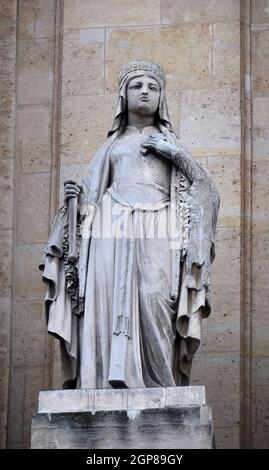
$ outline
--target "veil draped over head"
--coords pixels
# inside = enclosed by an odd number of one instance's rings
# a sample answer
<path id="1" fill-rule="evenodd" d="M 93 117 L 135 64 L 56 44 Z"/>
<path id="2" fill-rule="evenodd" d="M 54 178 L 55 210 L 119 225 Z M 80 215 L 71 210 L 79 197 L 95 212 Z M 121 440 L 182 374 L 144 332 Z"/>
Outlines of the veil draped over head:
<path id="1" fill-rule="evenodd" d="M 155 123 L 158 126 L 163 126 L 170 131 L 174 132 L 170 121 L 165 91 L 165 73 L 160 66 L 151 61 L 131 61 L 124 66 L 119 75 L 119 97 L 111 129 L 108 133 L 108 137 L 121 128 L 127 125 L 127 89 L 128 85 L 133 78 L 139 77 L 145 75 L 145 74 L 157 81 L 160 87 L 160 97 Z"/>

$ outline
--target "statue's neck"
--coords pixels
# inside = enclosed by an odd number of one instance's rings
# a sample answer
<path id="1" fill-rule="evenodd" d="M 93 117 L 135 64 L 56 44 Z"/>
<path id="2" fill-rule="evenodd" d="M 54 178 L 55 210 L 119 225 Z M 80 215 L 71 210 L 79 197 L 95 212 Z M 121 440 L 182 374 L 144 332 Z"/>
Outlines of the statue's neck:
<path id="1" fill-rule="evenodd" d="M 153 126 L 154 124 L 154 115 L 147 116 L 143 116 L 135 114 L 131 112 L 128 112 L 128 123 L 126 123 L 130 126 L 135 127 L 139 129 L 143 129 L 144 127 Z"/>

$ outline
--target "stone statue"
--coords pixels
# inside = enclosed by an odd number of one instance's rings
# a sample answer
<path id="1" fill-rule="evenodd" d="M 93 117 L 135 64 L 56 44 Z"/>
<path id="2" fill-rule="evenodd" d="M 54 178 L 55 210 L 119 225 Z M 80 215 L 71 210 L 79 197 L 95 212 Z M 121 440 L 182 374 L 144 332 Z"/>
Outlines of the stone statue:
<path id="1" fill-rule="evenodd" d="M 165 92 L 165 73 L 158 65 L 150 61 L 131 61 L 119 73 L 119 98 L 112 127 L 106 140 L 91 159 L 88 172 L 81 186 L 72 181 L 65 182 L 65 201 L 55 219 L 51 235 L 45 250 L 41 267 L 46 288 L 45 304 L 49 332 L 60 339 L 64 388 L 97 388 L 164 387 L 188 384 L 193 356 L 199 345 L 201 337 L 201 320 L 210 314 L 210 270 L 214 255 L 214 239 L 219 203 L 218 193 L 208 173 L 185 149 L 173 130 L 169 117 Z"/>

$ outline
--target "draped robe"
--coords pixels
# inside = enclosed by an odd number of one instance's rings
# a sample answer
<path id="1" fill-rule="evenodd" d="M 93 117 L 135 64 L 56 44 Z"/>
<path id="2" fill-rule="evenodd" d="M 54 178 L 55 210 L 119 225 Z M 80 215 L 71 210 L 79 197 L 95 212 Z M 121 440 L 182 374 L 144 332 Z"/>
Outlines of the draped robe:
<path id="1" fill-rule="evenodd" d="M 185 231 L 185 236 L 175 248 L 170 251 L 171 262 L 170 291 L 169 299 L 157 295 L 155 291 L 139 295 L 137 284 L 132 283 L 131 316 L 131 331 L 127 332 L 123 327 L 117 330 L 116 319 L 108 315 L 107 298 L 112 302 L 120 291 L 120 282 L 130 283 L 127 276 L 126 281 L 115 278 L 109 280 L 105 271 L 100 270 L 102 254 L 96 244 L 96 240 L 91 241 L 90 237 L 81 237 L 79 241 L 79 261 L 78 265 L 79 293 L 83 308 L 76 310 L 66 289 L 64 262 L 64 257 L 66 234 L 68 222 L 68 211 L 66 206 L 62 207 L 56 217 L 50 238 L 46 247 L 41 267 L 43 271 L 43 279 L 47 286 L 45 303 L 49 332 L 61 340 L 63 381 L 65 387 L 99 388 L 184 385 L 188 385 L 193 356 L 200 343 L 201 337 L 201 320 L 210 314 L 210 269 L 214 256 L 214 240 L 219 201 L 218 194 L 208 174 L 203 180 L 191 181 L 173 163 L 170 184 L 170 203 L 175 205 L 175 224 Z M 111 148 L 122 134 L 119 129 L 111 135 L 104 144 L 98 149 L 91 162 L 84 184 L 85 201 L 80 221 L 82 228 L 87 226 L 87 234 L 94 225 L 97 209 L 101 208 L 109 184 Z M 124 249 L 130 254 L 130 241 L 122 243 L 117 249 L 117 241 L 110 246 L 109 251 L 112 262 L 119 263 Z M 163 335 L 169 333 L 169 321 L 171 321 L 172 341 L 164 342 L 162 351 L 162 317 L 160 312 L 164 313 Z M 177 145 L 178 141 L 174 133 L 162 127 L 161 131 L 169 141 Z M 136 276 L 139 259 L 142 255 L 141 244 L 136 246 L 136 272 L 131 274 Z M 157 306 L 157 316 L 152 315 L 154 302 Z M 158 367 L 165 369 L 158 378 Z M 141 320 L 141 310 L 147 313 Z M 101 346 L 104 352 L 97 354 Z M 160 364 L 156 364 L 156 358 L 160 358 Z M 151 347 L 145 347 L 148 340 Z M 173 351 L 168 351 L 172 344 Z M 99 287 L 104 290 L 98 293 Z"/>

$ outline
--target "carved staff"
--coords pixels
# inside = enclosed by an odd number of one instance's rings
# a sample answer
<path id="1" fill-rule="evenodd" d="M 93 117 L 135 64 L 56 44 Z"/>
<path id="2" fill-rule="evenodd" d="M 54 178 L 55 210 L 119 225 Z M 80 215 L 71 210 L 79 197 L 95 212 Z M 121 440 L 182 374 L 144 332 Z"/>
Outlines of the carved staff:
<path id="1" fill-rule="evenodd" d="M 78 200 L 78 196 L 74 196 L 69 198 L 68 203 L 69 226 L 69 244 L 68 261 L 72 263 L 76 261 L 77 259 L 77 212 Z M 64 182 L 65 185 L 70 184 L 76 184 L 76 183 L 70 180 Z"/>

